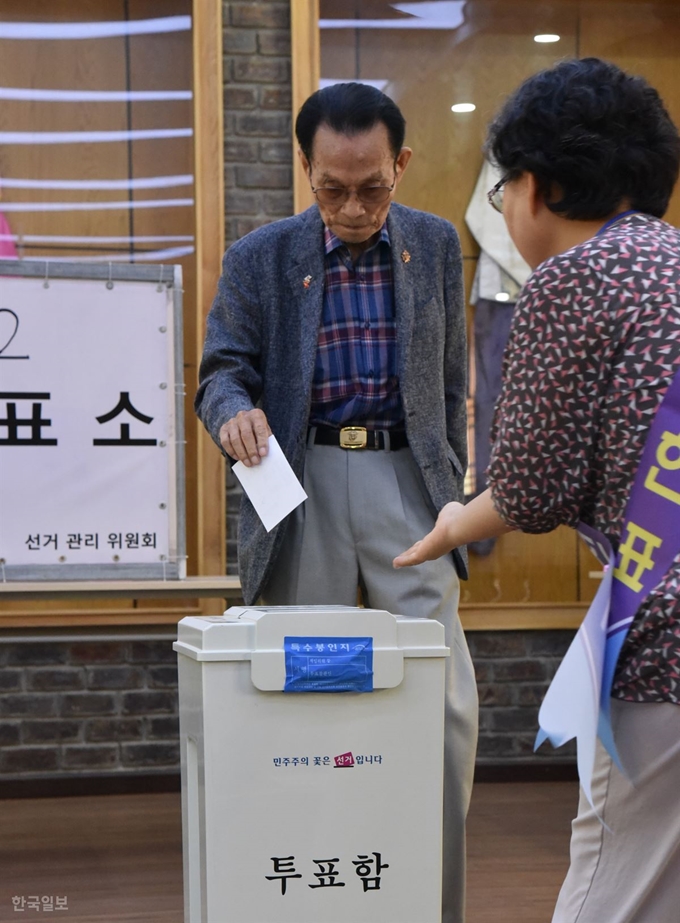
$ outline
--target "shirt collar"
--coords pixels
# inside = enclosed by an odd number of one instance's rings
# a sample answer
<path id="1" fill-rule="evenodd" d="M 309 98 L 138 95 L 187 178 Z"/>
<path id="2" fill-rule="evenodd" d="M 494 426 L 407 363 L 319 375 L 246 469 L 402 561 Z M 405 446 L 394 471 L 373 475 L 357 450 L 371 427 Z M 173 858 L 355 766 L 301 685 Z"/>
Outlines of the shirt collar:
<path id="1" fill-rule="evenodd" d="M 326 256 L 340 247 L 344 247 L 347 245 L 337 237 L 329 228 L 324 226 L 324 248 Z M 380 243 L 384 242 L 390 245 L 390 240 L 386 221 L 380 231 L 378 239 L 371 249 Z"/>

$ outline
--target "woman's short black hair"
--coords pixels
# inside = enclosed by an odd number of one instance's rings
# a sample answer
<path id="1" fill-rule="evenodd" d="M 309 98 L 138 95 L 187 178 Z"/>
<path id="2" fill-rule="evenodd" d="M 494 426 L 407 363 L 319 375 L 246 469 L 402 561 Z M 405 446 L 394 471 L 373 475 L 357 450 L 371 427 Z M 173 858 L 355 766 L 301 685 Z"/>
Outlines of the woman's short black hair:
<path id="1" fill-rule="evenodd" d="M 663 217 L 678 175 L 680 159 L 680 137 L 656 90 L 640 77 L 629 75 L 611 63 L 595 58 L 566 60 L 527 79 L 507 101 L 491 125 L 484 150 L 509 181 L 528 171 L 534 175 L 550 209 L 570 219 L 593 220 L 608 217 L 624 204 L 657 217 Z"/>
<path id="2" fill-rule="evenodd" d="M 306 158 L 311 161 L 314 137 L 320 125 L 326 125 L 336 132 L 351 136 L 371 129 L 381 121 L 387 128 L 391 149 L 396 159 L 402 149 L 405 135 L 405 120 L 399 108 L 390 98 L 375 87 L 357 82 L 335 84 L 317 91 L 308 98 L 300 109 L 295 126 L 297 140 Z"/>

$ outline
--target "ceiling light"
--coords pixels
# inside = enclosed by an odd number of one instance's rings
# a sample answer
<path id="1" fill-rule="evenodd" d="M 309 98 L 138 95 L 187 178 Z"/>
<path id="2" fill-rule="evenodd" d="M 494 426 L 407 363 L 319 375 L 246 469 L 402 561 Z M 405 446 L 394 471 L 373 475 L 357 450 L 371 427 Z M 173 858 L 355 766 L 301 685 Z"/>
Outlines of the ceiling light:
<path id="1" fill-rule="evenodd" d="M 476 107 L 475 104 L 469 103 L 459 103 L 451 106 L 451 111 L 455 113 L 465 113 L 475 111 Z"/>
<path id="2" fill-rule="evenodd" d="M 534 36 L 534 41 L 538 43 L 546 43 L 544 44 L 555 43 L 560 40 L 560 36 L 556 34 L 539 34 Z"/>

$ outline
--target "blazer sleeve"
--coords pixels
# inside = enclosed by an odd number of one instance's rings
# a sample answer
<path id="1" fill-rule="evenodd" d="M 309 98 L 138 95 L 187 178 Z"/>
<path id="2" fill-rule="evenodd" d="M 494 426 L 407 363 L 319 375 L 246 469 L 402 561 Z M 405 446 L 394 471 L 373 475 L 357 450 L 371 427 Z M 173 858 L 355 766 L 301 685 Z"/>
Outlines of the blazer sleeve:
<path id="1" fill-rule="evenodd" d="M 447 438 L 462 468 L 461 475 L 465 472 L 468 463 L 466 410 L 467 392 L 467 351 L 466 320 L 461 248 L 456 230 L 451 225 L 447 240 L 447 250 L 444 262 L 444 274 L 446 325 L 444 380 L 446 415 Z"/>
<path id="2" fill-rule="evenodd" d="M 260 397 L 262 385 L 262 315 L 253 266 L 256 261 L 252 259 L 244 239 L 231 246 L 224 257 L 222 273 L 215 298 L 207 319 L 205 343 L 199 373 L 199 387 L 195 400 L 195 411 L 220 449 L 219 433 L 221 426 L 241 411 L 253 409 Z"/>

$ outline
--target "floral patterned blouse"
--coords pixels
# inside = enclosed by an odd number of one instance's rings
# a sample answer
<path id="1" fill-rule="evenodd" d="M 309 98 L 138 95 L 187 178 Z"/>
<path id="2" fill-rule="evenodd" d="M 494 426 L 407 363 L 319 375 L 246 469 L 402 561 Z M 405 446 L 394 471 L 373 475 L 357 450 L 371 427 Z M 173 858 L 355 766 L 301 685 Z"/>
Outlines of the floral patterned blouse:
<path id="1" fill-rule="evenodd" d="M 496 408 L 488 479 L 496 509 L 507 524 L 524 532 L 545 533 L 563 524 L 575 527 L 580 520 L 602 531 L 618 548 L 624 511 L 654 414 L 676 372 L 680 371 L 680 231 L 662 220 L 635 212 L 606 227 L 599 235 L 542 263 L 529 278 L 517 302 L 503 368 L 504 386 Z M 680 552 L 667 574 L 640 606 L 621 652 L 612 695 L 630 702 L 680 702 Z"/>

